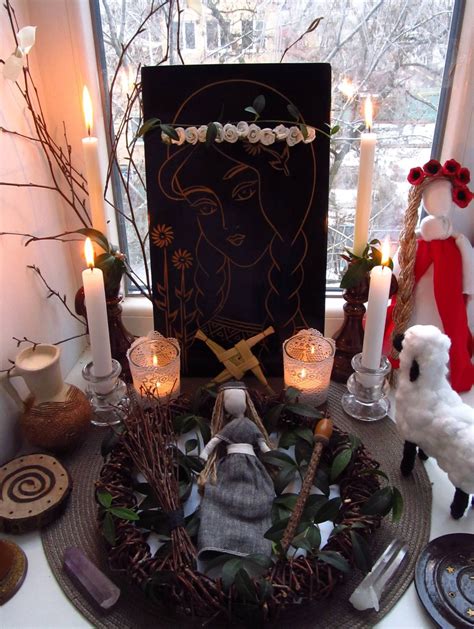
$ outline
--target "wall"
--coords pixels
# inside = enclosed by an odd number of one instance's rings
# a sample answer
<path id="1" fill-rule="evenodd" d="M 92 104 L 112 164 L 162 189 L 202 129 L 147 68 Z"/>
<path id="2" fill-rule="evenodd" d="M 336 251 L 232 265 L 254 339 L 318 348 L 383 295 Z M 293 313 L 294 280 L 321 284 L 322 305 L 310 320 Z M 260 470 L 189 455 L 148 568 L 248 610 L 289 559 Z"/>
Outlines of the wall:
<path id="1" fill-rule="evenodd" d="M 81 256 L 81 243 L 38 242 L 24 247 L 25 238 L 4 235 L 0 240 L 0 369 L 7 369 L 18 351 L 14 337 L 27 337 L 36 341 L 54 343 L 84 331 L 84 327 L 74 320 L 56 298 L 47 299 L 48 291 L 34 272 L 27 265 L 38 265 L 51 286 L 67 297 L 68 304 L 73 307 L 75 293 L 81 284 L 80 272 L 84 265 Z M 80 136 L 84 134 L 80 101 L 84 72 L 80 71 L 82 62 L 73 46 L 72 32 L 79 30 L 66 11 L 87 7 L 87 3 L 13 0 L 19 26 L 38 25 L 36 44 L 29 55 L 32 72 L 37 84 L 50 131 L 57 142 L 63 144 L 63 120 L 66 125 L 78 169 L 83 170 Z M 81 227 L 69 207 L 52 190 L 0 186 L 0 231 L 31 233 L 35 235 L 51 235 Z M 50 185 L 47 163 L 36 143 L 2 132 L 0 136 L 0 182 L 33 182 Z M 31 128 L 24 102 L 16 86 L 0 76 L 0 126 L 29 135 Z M 8 425 L 12 415 L 12 408 L 2 386 L 0 390 L 0 459 L 11 435 Z M 62 371 L 65 376 L 77 360 L 86 345 L 85 338 L 62 344 Z M 5 59 L 14 51 L 14 44 L 7 15 L 2 6 L 0 10 L 0 58 Z M 15 386 L 24 394 L 21 380 L 14 379 Z"/>

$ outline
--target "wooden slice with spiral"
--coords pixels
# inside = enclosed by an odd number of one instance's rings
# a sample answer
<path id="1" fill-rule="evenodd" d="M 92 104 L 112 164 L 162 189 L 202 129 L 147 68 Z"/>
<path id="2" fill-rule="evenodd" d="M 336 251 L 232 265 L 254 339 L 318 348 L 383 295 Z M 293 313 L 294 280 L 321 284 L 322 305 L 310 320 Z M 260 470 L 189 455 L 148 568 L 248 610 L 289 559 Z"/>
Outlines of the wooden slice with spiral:
<path id="1" fill-rule="evenodd" d="M 0 531 L 12 533 L 20 533 L 44 526 L 53 520 L 60 512 L 71 490 L 71 481 L 67 471 L 58 460 L 48 454 L 38 454 L 21 456 L 6 463 L 0 467 Z"/>

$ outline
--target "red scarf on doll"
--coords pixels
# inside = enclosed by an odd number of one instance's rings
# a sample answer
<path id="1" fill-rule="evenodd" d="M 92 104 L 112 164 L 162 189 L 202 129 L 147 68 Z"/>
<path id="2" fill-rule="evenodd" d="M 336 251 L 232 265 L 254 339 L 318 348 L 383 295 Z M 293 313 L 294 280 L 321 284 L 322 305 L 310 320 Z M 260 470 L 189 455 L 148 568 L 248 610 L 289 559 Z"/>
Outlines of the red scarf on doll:
<path id="1" fill-rule="evenodd" d="M 474 383 L 474 366 L 471 362 L 472 348 L 472 339 L 468 324 L 465 299 L 462 285 L 463 279 L 462 258 L 454 237 L 442 240 L 425 241 L 421 239 L 417 241 L 417 249 L 415 265 L 415 284 L 420 280 L 432 263 L 434 268 L 434 294 L 440 317 L 444 328 L 444 333 L 451 339 L 450 356 L 450 379 L 452 388 L 458 392 L 469 391 Z M 395 302 L 395 296 L 388 310 L 387 319 L 387 332 L 392 333 L 393 329 L 392 315 Z M 393 365 L 398 368 L 398 361 L 393 361 Z"/>

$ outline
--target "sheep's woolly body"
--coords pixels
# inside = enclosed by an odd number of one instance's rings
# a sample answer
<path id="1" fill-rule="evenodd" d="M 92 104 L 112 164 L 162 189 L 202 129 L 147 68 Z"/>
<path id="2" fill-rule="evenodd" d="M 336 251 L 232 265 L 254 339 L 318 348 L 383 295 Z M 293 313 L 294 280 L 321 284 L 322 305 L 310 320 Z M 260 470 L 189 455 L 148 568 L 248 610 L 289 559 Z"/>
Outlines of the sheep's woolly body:
<path id="1" fill-rule="evenodd" d="M 450 343 L 449 338 L 433 326 L 416 325 L 408 329 L 403 340 L 403 347 L 400 357 L 399 379 L 396 394 L 396 414 L 397 428 L 404 439 L 416 444 L 428 455 L 437 459 L 439 465 L 447 474 L 454 486 L 470 494 L 474 493 L 474 409 L 463 403 L 459 395 L 453 391 L 446 378 Z M 418 363 L 419 375 L 416 380 L 410 382 L 410 371 L 414 360 Z"/>

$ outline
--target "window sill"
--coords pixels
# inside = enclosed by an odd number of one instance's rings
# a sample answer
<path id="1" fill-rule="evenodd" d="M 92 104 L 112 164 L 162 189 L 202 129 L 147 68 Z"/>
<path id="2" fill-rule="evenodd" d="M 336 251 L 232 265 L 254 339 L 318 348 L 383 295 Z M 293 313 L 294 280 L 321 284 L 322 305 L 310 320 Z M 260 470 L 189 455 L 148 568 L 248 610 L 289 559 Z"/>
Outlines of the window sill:
<path id="1" fill-rule="evenodd" d="M 153 310 L 151 302 L 146 298 L 138 296 L 135 297 L 131 296 L 126 298 L 123 303 L 123 314 L 122 316 L 125 327 L 132 333 L 138 336 L 145 336 L 149 331 L 153 329 Z M 342 297 L 331 297 L 326 297 L 325 310 L 326 314 L 325 323 L 325 336 L 332 336 L 341 325 L 343 318 L 343 307 L 344 301 Z"/>

